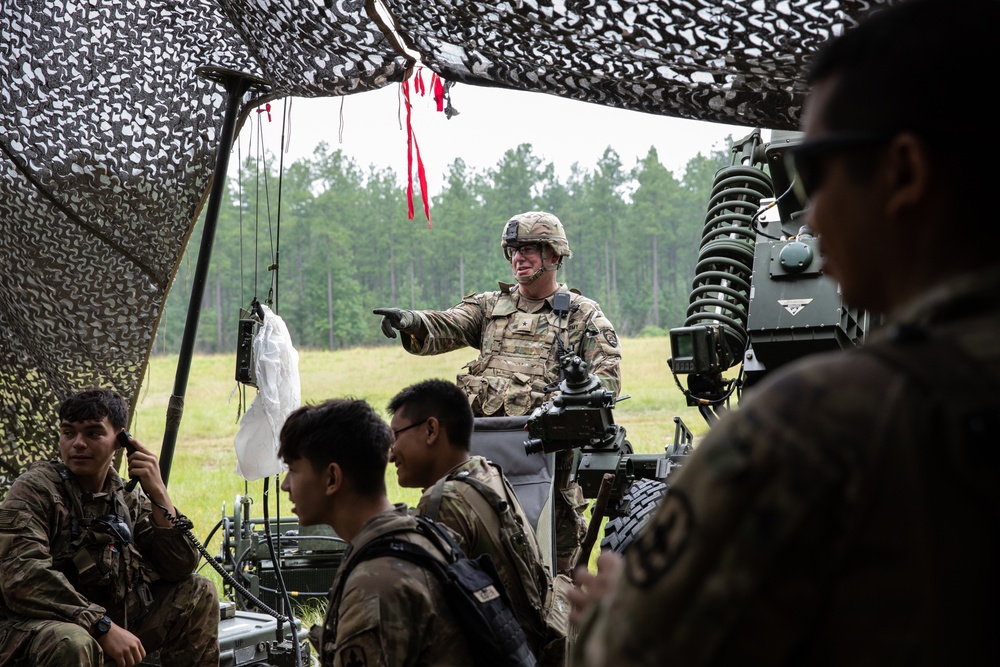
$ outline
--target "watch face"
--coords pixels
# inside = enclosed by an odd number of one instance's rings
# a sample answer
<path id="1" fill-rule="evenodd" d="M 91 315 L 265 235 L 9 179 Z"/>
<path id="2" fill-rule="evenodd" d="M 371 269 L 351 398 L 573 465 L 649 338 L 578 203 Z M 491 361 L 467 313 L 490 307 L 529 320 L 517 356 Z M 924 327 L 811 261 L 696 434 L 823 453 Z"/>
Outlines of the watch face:
<path id="1" fill-rule="evenodd" d="M 97 632 L 100 635 L 106 634 L 110 629 L 112 624 L 111 620 L 108 616 L 104 616 L 98 621 L 96 626 Z"/>

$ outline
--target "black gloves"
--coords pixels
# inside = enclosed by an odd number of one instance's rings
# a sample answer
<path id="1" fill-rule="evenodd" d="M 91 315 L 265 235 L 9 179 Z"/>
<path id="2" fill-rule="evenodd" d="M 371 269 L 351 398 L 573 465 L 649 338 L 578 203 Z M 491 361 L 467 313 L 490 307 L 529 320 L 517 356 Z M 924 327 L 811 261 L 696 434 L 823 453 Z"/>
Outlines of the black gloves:
<path id="1" fill-rule="evenodd" d="M 382 333 L 388 338 L 395 339 L 397 336 L 395 330 L 407 331 L 416 328 L 419 324 L 419 319 L 412 311 L 393 308 L 381 308 L 372 310 L 373 314 L 382 315 L 381 326 Z"/>

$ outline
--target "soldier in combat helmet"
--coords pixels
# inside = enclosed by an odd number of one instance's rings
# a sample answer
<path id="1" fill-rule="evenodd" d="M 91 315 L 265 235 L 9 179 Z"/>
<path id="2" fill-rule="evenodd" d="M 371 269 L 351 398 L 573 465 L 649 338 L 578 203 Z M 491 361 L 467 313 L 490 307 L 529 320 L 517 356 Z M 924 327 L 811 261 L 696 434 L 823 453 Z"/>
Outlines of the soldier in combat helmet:
<path id="1" fill-rule="evenodd" d="M 553 396 L 551 392 L 560 376 L 559 358 L 568 352 L 580 356 L 607 389 L 619 393 L 621 348 L 614 327 L 594 301 L 558 283 L 556 275 L 564 260 L 573 256 L 562 224 L 555 215 L 545 212 L 527 212 L 512 217 L 505 225 L 500 243 L 506 258 L 510 261 L 515 284 L 499 283 L 499 290 L 468 295 L 457 305 L 445 311 L 382 308 L 372 311 L 382 316 L 381 329 L 388 338 L 395 338 L 398 329 L 404 349 L 415 355 L 441 354 L 466 346 L 480 349 L 479 357 L 466 365 L 456 382 L 466 395 L 476 416 L 523 416 Z M 585 503 L 578 485 L 568 479 L 572 452 L 561 453 L 557 460 L 557 489 L 555 500 L 558 572 L 569 572 L 573 566 L 587 525 L 582 513 Z M 569 301 L 565 310 L 556 307 L 565 299 Z"/>
<path id="2" fill-rule="evenodd" d="M 15 481 L 0 507 L 0 665 L 32 665 L 38 667 L 130 667 L 140 663 L 148 651 L 159 650 L 162 664 L 180 667 L 217 667 L 220 658 L 218 640 L 219 608 L 217 588 L 209 579 L 194 573 L 200 554 L 184 533 L 192 525 L 172 504 L 161 476 L 156 455 L 130 438 L 129 474 L 140 481 L 143 489 L 128 490 L 111 465 L 129 414 L 124 398 L 109 389 L 90 389 L 65 400 L 59 408 L 61 461 L 38 461 Z"/>

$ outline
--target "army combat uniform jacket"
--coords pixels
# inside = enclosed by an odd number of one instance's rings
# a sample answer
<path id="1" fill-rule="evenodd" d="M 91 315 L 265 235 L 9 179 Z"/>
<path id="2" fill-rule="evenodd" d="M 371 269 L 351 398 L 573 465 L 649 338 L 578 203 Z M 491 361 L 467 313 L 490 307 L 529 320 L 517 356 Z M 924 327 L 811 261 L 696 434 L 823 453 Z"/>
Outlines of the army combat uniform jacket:
<path id="1" fill-rule="evenodd" d="M 621 349 L 614 329 L 596 302 L 559 284 L 557 291 L 571 293 L 570 311 L 568 317 L 559 317 L 552 309 L 552 296 L 540 300 L 528 299 L 520 294 L 515 286 L 500 282 L 500 290 L 466 296 L 459 304 L 445 311 L 413 311 L 420 319 L 428 334 L 422 345 L 410 334 L 402 333 L 402 344 L 407 351 L 421 356 L 444 353 L 466 346 L 480 350 L 480 357 L 466 365 L 467 373 L 458 376 L 457 384 L 466 392 L 476 416 L 524 416 L 553 395 L 544 392 L 545 387 L 559 380 L 560 343 L 583 359 L 605 387 L 617 394 L 620 389 L 620 369 Z"/>
<path id="2" fill-rule="evenodd" d="M 1000 404 L 1000 271 L 963 276 L 921 297 L 892 318 L 861 350 L 812 357 L 777 371 L 752 390 L 741 406 L 712 428 L 626 554 L 613 591 L 583 627 L 574 665 L 885 665 L 1000 664 L 1000 643 L 995 636 L 1000 616 Z"/>
<path id="3" fill-rule="evenodd" d="M 155 607 L 153 596 L 167 583 L 199 578 L 200 582 L 192 584 L 190 594 L 217 600 L 212 582 L 192 574 L 200 555 L 179 527 L 164 528 L 153 524 L 149 500 L 137 490 L 127 494 L 116 471 L 110 470 L 101 493 L 82 492 L 71 472 L 59 461 L 36 462 L 14 482 L 0 507 L 0 637 L 0 647 L 20 630 L 29 635 L 35 624 L 55 621 L 75 624 L 89 632 L 105 613 L 118 624 L 134 631 L 134 622 Z M 217 623 L 184 639 L 188 655 L 202 655 L 201 650 L 218 658 Z M 128 545 L 105 531 L 90 530 L 91 520 L 114 514 L 127 525 L 133 541 Z M 206 607 L 205 614 L 213 623 L 218 619 L 218 603 L 198 600 L 192 606 Z M 140 636 L 144 643 L 157 641 L 155 632 Z M 169 616 L 178 617 L 180 607 L 167 610 Z M 182 515 L 179 525 L 190 527 L 190 522 Z M 159 625 L 160 632 L 169 625 L 166 618 Z"/>
<path id="4" fill-rule="evenodd" d="M 344 583 L 339 605 L 330 600 L 318 642 L 322 667 L 451 667 L 476 664 L 470 648 L 434 574 L 409 561 L 387 557 L 378 557 L 357 563 Z M 395 533 L 401 538 L 418 544 L 432 553 L 437 553 L 436 545 L 415 532 L 416 520 L 408 514 L 405 506 L 398 506 L 375 516 L 365 524 L 351 542 L 332 585 L 331 594 L 338 589 L 343 572 L 347 570 L 353 555 L 367 543 L 386 534 Z"/>
<path id="5" fill-rule="evenodd" d="M 440 496 L 437 484 L 425 490 L 417 506 L 417 513 L 426 515 L 450 528 L 462 550 L 470 559 L 486 553 L 490 556 L 510 597 L 516 615 L 535 654 L 539 655 L 548 635 L 545 622 L 545 606 L 551 585 L 534 532 L 515 495 L 503 478 L 500 470 L 481 456 L 475 456 L 450 471 L 440 483 Z M 512 519 L 507 525 L 513 528 L 510 535 L 506 533 L 496 510 L 476 488 L 461 480 L 466 476 L 482 482 L 498 495 Z"/>

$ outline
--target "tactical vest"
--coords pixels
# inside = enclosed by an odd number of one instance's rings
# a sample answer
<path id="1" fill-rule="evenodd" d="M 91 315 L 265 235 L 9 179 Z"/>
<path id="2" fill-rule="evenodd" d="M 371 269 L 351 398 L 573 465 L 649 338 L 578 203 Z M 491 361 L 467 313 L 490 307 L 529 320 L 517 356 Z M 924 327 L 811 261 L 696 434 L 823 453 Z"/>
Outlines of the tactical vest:
<path id="1" fill-rule="evenodd" d="M 557 358 L 552 349 L 561 343 L 571 348 L 568 331 L 574 308 L 582 297 L 572 291 L 570 316 L 560 317 L 550 309 L 529 313 L 518 310 L 511 294 L 501 294 L 495 302 L 489 303 L 485 313 L 479 358 L 465 365 L 469 373 L 458 375 L 457 383 L 469 397 L 474 413 L 485 416 L 518 416 L 527 414 L 547 399 L 546 386 L 558 380 Z"/>
<path id="2" fill-rule="evenodd" d="M 148 608 L 151 598 L 141 563 L 141 557 L 134 541 L 134 522 L 121 490 L 117 489 L 108 494 L 102 508 L 99 501 L 88 505 L 85 510 L 80 489 L 73 481 L 72 474 L 64 464 L 53 461 L 53 467 L 59 476 L 63 490 L 72 510 L 69 526 L 58 535 L 53 545 L 53 567 L 63 573 L 81 595 L 113 612 L 124 609 L 130 593 L 134 594 L 142 609 Z"/>

